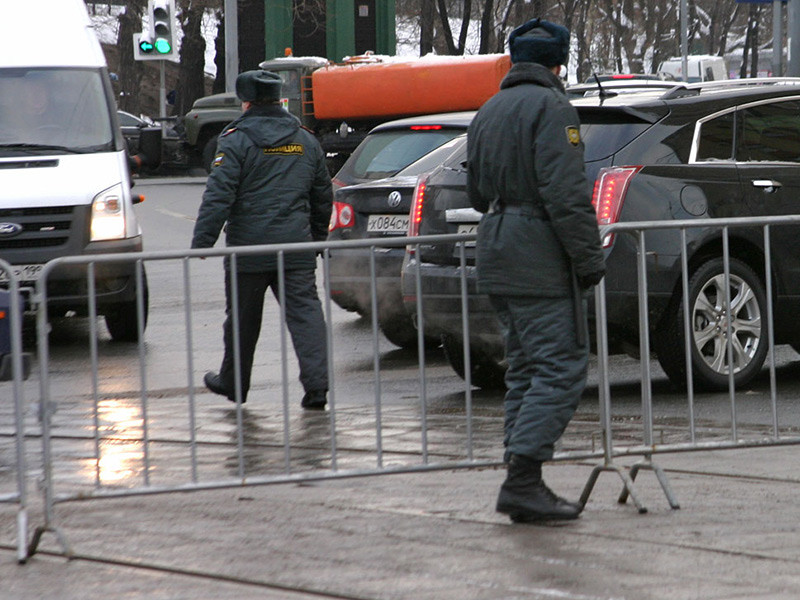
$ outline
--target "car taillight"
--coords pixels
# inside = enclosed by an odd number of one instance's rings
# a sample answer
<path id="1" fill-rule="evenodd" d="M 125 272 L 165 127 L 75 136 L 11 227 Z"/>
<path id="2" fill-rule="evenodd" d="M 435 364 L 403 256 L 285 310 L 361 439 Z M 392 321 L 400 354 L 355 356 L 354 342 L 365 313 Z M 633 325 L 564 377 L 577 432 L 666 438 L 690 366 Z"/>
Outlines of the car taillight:
<path id="1" fill-rule="evenodd" d="M 410 214 L 408 236 L 418 236 L 420 223 L 422 218 L 422 213 L 425 196 L 427 181 L 427 177 L 420 175 L 415 189 L 410 210 Z"/>
<path id="2" fill-rule="evenodd" d="M 355 222 L 353 209 L 351 205 L 345 203 L 333 201 L 331 216 L 329 227 L 329 232 L 339 228 L 352 228 Z"/>
<path id="3" fill-rule="evenodd" d="M 418 179 L 413 196 L 409 216 L 409 222 L 408 237 L 414 237 L 419 235 L 419 229 L 422 217 L 422 213 L 427 183 L 427 177 L 421 174 Z M 408 244 L 406 250 L 409 255 L 414 255 L 415 251 L 415 247 Z"/>
<path id="4" fill-rule="evenodd" d="M 592 202 L 597 214 L 597 221 L 599 226 L 617 223 L 627 189 L 633 176 L 641 170 L 643 166 L 628 166 L 624 167 L 601 168 L 595 181 Z M 612 246 L 614 236 L 612 234 L 605 237 L 603 241 L 603 248 Z"/>

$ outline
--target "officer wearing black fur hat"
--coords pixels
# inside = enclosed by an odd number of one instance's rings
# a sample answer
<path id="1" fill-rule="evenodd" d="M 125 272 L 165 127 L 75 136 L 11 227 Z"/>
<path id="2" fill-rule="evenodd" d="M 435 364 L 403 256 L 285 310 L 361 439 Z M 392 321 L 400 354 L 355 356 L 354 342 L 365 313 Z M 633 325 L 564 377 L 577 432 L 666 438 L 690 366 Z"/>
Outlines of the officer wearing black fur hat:
<path id="1" fill-rule="evenodd" d="M 505 456 L 509 471 L 498 496 L 497 511 L 509 515 L 514 522 L 576 519 L 584 507 L 556 496 L 542 481 L 542 463 L 553 457 L 554 448 L 576 410 L 586 379 L 588 356 L 584 291 L 600 281 L 605 272 L 604 257 L 584 166 L 578 114 L 568 101 L 558 75 L 568 56 L 569 32 L 563 26 L 536 19 L 516 28 L 508 38 L 512 65 L 497 94 L 483 105 L 468 130 L 468 189 L 471 205 L 485 214 L 479 225 L 477 243 L 477 269 L 479 290 L 488 294 L 501 323 L 506 345 Z"/>
<path id="2" fill-rule="evenodd" d="M 281 78 L 275 73 L 257 70 L 241 73 L 236 80 L 236 94 L 242 102 L 243 115 L 228 126 L 219 137 L 217 151 L 195 225 L 191 248 L 211 248 L 225 225 L 226 246 L 237 246 L 318 241 L 326 239 L 332 204 L 332 189 L 323 151 L 313 134 L 301 127 L 298 120 L 280 106 Z M 300 366 L 300 379 L 305 391 L 301 404 L 305 409 L 324 409 L 327 402 L 328 374 L 325 324 L 315 280 L 316 255 L 310 252 L 284 254 L 285 309 L 287 324 Z M 241 401 L 245 402 L 249 390 L 254 353 L 260 332 L 265 292 L 269 287 L 279 299 L 278 261 L 275 254 L 236 256 L 240 351 Z M 236 400 L 230 260 L 225 259 L 226 318 L 223 328 L 225 350 L 219 373 L 207 372 L 204 378 L 205 385 L 213 392 Z"/>

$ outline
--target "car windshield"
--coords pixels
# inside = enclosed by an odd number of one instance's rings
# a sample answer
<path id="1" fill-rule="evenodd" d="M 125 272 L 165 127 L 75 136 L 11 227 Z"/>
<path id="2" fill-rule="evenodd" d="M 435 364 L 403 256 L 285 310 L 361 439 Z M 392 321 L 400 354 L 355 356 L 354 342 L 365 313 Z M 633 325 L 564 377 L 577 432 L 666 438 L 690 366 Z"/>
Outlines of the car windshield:
<path id="1" fill-rule="evenodd" d="M 111 115 L 101 72 L 93 69 L 69 69 L 65 68 L 25 69 L 0 69 L 0 154 L 30 153 L 39 150 L 71 152 L 85 152 L 114 148 L 114 142 Z"/>
<path id="2" fill-rule="evenodd" d="M 374 180 L 392 176 L 418 159 L 464 132 L 464 129 L 444 129 L 423 130 L 407 128 L 409 129 L 381 131 L 371 134 L 363 141 L 341 169 L 339 179 L 343 175 L 348 179 Z"/>

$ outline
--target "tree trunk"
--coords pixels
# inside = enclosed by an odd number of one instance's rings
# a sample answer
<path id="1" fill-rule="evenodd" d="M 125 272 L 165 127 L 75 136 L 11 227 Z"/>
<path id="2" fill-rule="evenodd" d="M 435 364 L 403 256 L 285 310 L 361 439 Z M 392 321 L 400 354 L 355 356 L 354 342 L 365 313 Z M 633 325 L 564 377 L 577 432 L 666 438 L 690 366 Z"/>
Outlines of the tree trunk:
<path id="1" fill-rule="evenodd" d="M 752 34 L 751 49 L 752 51 L 751 58 L 750 77 L 758 77 L 758 71 L 759 29 L 761 10 L 761 6 L 757 4 L 751 4 L 750 16 L 751 16 L 751 28 Z"/>
<path id="2" fill-rule="evenodd" d="M 587 42 L 587 23 L 589 19 L 589 14 L 593 4 L 588 0 L 580 5 L 580 10 L 575 32 L 576 40 L 577 38 L 576 77 L 578 82 L 585 81 L 592 72 L 592 68 L 589 56 L 589 48 Z"/>
<path id="3" fill-rule="evenodd" d="M 494 35 L 493 29 L 494 25 L 494 0 L 485 0 L 484 8 L 481 20 L 479 53 L 484 54 L 489 53 L 493 45 L 492 43 Z"/>
<path id="4" fill-rule="evenodd" d="M 142 112 L 140 96 L 141 85 L 144 72 L 144 66 L 141 61 L 134 61 L 133 34 L 141 31 L 141 16 L 144 12 L 145 0 L 131 0 L 128 4 L 125 11 L 119 15 L 119 30 L 117 45 L 119 59 L 117 100 L 119 108 L 134 114 L 138 114 Z"/>
<path id="5" fill-rule="evenodd" d="M 190 110 L 193 102 L 197 99 L 205 95 L 205 76 L 204 72 L 205 58 L 205 41 L 202 35 L 202 22 L 204 11 L 203 7 L 191 2 L 181 15 L 183 35 L 180 53 L 180 60 L 178 86 L 176 92 L 175 106 L 176 114 L 183 115 Z"/>
<path id="6" fill-rule="evenodd" d="M 455 44 L 449 22 L 449 16 L 447 7 L 444 0 L 437 0 L 438 11 L 442 25 L 442 31 L 447 50 L 447 54 L 451 55 L 455 55 L 459 54 L 458 49 Z"/>
<path id="7" fill-rule="evenodd" d="M 752 42 L 752 29 L 751 25 L 752 9 L 752 4 L 748 19 L 748 23 L 747 23 L 745 40 L 742 57 L 742 63 L 740 69 L 740 78 L 746 78 L 747 76 L 748 57 Z"/>
<path id="8" fill-rule="evenodd" d="M 434 24 L 436 13 L 435 0 L 422 0 L 420 15 L 420 57 L 433 52 L 434 28 Z"/>
<path id="9" fill-rule="evenodd" d="M 225 37 L 224 33 L 225 29 L 223 10 L 217 11 L 218 22 L 217 35 L 215 41 L 215 57 L 216 75 L 212 87 L 212 93 L 216 94 L 224 92 L 226 88 L 226 72 L 225 65 L 226 61 L 225 44 Z"/>

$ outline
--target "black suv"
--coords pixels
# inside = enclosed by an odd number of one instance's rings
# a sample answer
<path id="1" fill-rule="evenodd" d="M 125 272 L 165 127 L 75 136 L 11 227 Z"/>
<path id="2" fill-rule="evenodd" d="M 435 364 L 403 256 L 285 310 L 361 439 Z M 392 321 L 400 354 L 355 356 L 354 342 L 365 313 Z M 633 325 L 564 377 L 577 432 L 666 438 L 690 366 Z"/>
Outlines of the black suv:
<path id="1" fill-rule="evenodd" d="M 753 79 L 676 85 L 673 89 L 573 99 L 580 115 L 587 173 L 600 223 L 800 214 L 800 79 Z M 692 371 L 698 388 L 717 389 L 727 387 L 729 370 L 727 337 L 710 334 L 716 318 L 725 312 L 721 231 L 717 228 L 688 228 L 687 238 L 692 335 Z M 735 384 L 744 385 L 760 371 L 768 351 L 763 237 L 761 228 L 730 228 L 729 232 L 731 301 L 736 320 L 733 342 Z M 668 377 L 678 385 L 685 384 L 685 372 L 679 231 L 654 230 L 645 235 L 651 345 Z M 406 256 L 403 274 L 403 290 L 408 310 L 416 311 L 415 270 L 420 268 L 425 332 L 441 335 L 454 368 L 463 373 L 463 361 L 458 354 L 462 332 L 458 250 L 451 244 L 420 245 Z M 637 253 L 635 240 L 625 234 L 605 238 L 607 265 L 608 332 L 611 351 L 638 350 Z M 428 177 L 411 213 L 421 214 L 418 235 L 468 231 L 480 217 L 469 208 L 465 190 L 466 174 L 465 149 Z M 800 232 L 796 226 L 778 226 L 772 233 L 772 273 L 776 342 L 800 348 L 800 321 L 795 316 L 800 308 Z M 496 320 L 487 299 L 475 291 L 473 253 L 466 247 L 473 382 L 494 382 L 502 369 L 503 348 Z"/>

